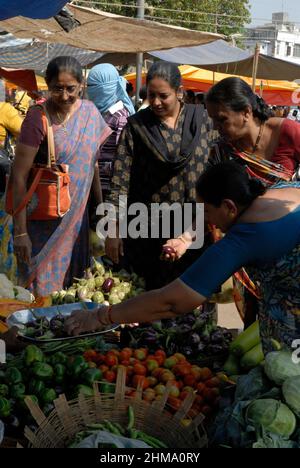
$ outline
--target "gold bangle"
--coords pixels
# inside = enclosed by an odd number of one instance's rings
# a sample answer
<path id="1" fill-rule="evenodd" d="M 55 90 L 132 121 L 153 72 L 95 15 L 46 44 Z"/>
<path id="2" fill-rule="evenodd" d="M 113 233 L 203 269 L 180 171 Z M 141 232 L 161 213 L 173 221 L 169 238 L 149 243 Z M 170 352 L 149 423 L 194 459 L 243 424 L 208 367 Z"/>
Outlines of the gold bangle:
<path id="1" fill-rule="evenodd" d="M 17 235 L 14 235 L 14 239 L 25 236 L 29 236 L 28 235 L 27 231 L 26 233 L 22 233 Z"/>

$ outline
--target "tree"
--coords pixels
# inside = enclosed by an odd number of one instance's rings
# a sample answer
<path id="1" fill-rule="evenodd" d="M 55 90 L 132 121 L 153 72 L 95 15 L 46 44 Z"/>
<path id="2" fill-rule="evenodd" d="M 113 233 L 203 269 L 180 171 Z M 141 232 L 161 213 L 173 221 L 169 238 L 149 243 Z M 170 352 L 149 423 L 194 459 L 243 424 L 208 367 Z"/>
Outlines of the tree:
<path id="1" fill-rule="evenodd" d="M 234 34 L 242 33 L 245 25 L 250 23 L 251 17 L 249 9 L 249 0 L 145 0 L 145 19 L 157 20 L 161 22 L 193 29 L 211 32 L 215 32 L 230 36 Z M 133 7 L 124 6 L 120 0 L 100 0 L 90 1 L 84 0 L 81 5 L 97 7 L 102 10 L 108 12 L 131 17 L 136 16 L 136 0 L 126 0 L 126 4 Z M 111 6 L 115 4 L 120 4 L 117 6 Z M 78 0 L 77 4 L 81 4 Z"/>

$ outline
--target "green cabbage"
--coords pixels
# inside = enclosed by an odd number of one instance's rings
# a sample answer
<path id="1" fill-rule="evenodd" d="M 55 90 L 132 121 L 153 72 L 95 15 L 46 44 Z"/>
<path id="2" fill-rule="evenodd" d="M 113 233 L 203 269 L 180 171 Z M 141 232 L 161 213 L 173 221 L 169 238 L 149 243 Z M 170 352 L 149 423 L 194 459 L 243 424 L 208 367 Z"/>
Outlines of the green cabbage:
<path id="1" fill-rule="evenodd" d="M 278 352 L 272 352 L 266 355 L 265 362 L 265 372 L 269 379 L 276 383 L 278 385 L 282 385 L 287 378 L 300 375 L 300 365 L 293 362 L 291 353 L 287 351 L 280 351 Z"/>
<path id="2" fill-rule="evenodd" d="M 279 401 L 272 399 L 259 399 L 253 401 L 248 407 L 246 413 L 246 420 L 248 424 L 254 426 L 256 430 L 264 430 L 268 432 L 280 435 L 287 438 L 291 436 L 295 430 L 296 426 L 296 418 L 292 411 L 284 404 Z"/>
<path id="3" fill-rule="evenodd" d="M 283 385 L 282 390 L 284 398 L 286 403 L 293 412 L 299 417 L 300 417 L 300 376 L 294 376 L 296 377 L 291 377 L 286 380 Z"/>

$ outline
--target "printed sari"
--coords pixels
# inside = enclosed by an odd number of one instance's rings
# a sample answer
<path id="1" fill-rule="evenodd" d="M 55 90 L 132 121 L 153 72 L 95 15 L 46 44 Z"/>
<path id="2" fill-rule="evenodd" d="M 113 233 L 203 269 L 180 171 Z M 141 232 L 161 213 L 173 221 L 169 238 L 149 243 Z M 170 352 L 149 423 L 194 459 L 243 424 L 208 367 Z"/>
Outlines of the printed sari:
<path id="1" fill-rule="evenodd" d="M 70 181 L 71 209 L 63 218 L 51 221 L 28 221 L 28 231 L 32 244 L 32 260 L 29 269 L 21 265 L 21 277 L 26 280 L 26 284 L 38 295 L 46 295 L 56 290 L 69 286 L 74 277 L 81 277 L 85 269 L 89 264 L 88 222 L 87 205 L 93 179 L 95 164 L 99 156 L 99 148 L 109 135 L 111 131 L 106 125 L 95 106 L 91 102 L 83 100 L 79 108 L 68 121 L 66 129 L 54 127 L 54 135 L 57 164 L 69 164 Z"/>

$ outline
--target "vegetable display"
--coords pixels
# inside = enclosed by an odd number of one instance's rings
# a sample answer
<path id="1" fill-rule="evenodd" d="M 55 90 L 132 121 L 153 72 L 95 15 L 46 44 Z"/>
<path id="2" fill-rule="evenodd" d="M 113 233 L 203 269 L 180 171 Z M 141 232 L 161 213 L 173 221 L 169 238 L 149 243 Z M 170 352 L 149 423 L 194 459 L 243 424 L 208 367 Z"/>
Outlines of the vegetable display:
<path id="1" fill-rule="evenodd" d="M 141 324 L 135 328 L 127 328 L 122 331 L 122 344 L 132 347 L 147 347 L 151 351 L 155 349 L 159 346 L 169 354 L 173 354 L 177 352 L 184 354 L 186 357 L 195 361 L 200 361 L 212 357 L 216 358 L 221 357 L 226 357 L 232 338 L 231 332 L 225 328 L 219 327 L 215 325 L 211 314 L 196 310 L 193 312 L 174 319 L 161 320 L 150 325 L 146 324 Z"/>
<path id="2" fill-rule="evenodd" d="M 129 273 L 125 270 L 121 270 L 117 273 L 112 273 L 112 271 L 106 271 L 104 265 L 94 259 L 92 268 L 88 268 L 85 272 L 84 278 L 79 279 L 75 279 L 75 281 L 67 290 L 55 291 L 51 295 L 53 304 L 76 303 L 74 302 L 85 301 L 96 302 L 100 304 L 111 305 L 119 303 L 128 298 L 137 296 L 145 291 L 145 284 L 144 280 L 134 273 Z"/>

